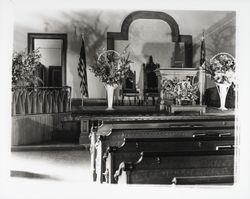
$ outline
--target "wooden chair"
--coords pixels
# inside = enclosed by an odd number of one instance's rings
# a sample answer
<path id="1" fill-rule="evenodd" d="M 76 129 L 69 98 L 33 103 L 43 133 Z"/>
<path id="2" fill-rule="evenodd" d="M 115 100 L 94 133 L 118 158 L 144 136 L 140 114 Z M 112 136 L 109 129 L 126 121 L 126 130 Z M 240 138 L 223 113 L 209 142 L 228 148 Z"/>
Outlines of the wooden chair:
<path id="1" fill-rule="evenodd" d="M 130 97 L 133 97 L 134 99 L 134 104 L 136 104 L 139 100 L 139 93 L 136 89 L 136 71 L 133 72 L 130 68 L 125 74 L 125 77 L 122 82 L 121 97 L 122 95 L 122 106 L 124 103 L 124 97 L 128 97 L 129 99 L 129 105 L 131 105 Z"/>
<path id="2" fill-rule="evenodd" d="M 147 64 L 143 64 L 143 72 L 144 84 L 144 88 L 143 92 L 144 98 L 145 103 L 148 104 L 148 98 L 151 97 L 153 102 L 153 106 L 155 103 L 155 98 L 158 98 L 160 94 L 159 85 L 159 80 L 155 72 L 155 70 L 160 68 L 160 65 L 153 62 L 153 58 L 151 55 Z"/>

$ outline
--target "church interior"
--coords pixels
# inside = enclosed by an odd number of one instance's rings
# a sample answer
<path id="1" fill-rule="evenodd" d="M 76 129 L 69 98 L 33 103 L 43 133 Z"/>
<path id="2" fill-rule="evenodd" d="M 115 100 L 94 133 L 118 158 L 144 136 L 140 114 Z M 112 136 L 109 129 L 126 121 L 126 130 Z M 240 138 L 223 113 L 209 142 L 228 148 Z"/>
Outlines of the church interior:
<path id="1" fill-rule="evenodd" d="M 233 186 L 236 182 L 236 174 L 237 130 L 235 110 L 237 109 L 237 84 L 235 79 L 236 35 L 236 11 L 186 10 L 102 10 L 94 9 L 31 11 L 18 9 L 15 14 L 13 40 L 11 122 L 11 163 L 10 174 L 12 179 L 28 181 L 76 182 L 96 186 L 101 189 L 108 184 L 122 184 L 170 186 Z"/>

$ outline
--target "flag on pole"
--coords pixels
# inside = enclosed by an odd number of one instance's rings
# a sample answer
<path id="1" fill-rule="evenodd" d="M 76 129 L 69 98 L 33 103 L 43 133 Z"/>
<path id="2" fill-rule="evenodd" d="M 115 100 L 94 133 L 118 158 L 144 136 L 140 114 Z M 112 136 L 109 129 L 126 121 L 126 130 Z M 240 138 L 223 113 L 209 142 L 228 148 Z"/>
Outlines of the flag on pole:
<path id="1" fill-rule="evenodd" d="M 200 58 L 200 66 L 205 66 L 206 62 L 205 56 L 206 57 L 205 43 L 204 30 L 203 32 L 201 42 Z"/>
<path id="2" fill-rule="evenodd" d="M 81 79 L 80 86 L 80 90 L 82 95 L 82 99 L 84 97 L 88 97 L 88 91 L 87 80 L 86 61 L 86 57 L 84 41 L 83 36 L 82 38 L 82 43 L 81 47 L 79 60 L 78 67 L 78 75 L 79 75 Z"/>

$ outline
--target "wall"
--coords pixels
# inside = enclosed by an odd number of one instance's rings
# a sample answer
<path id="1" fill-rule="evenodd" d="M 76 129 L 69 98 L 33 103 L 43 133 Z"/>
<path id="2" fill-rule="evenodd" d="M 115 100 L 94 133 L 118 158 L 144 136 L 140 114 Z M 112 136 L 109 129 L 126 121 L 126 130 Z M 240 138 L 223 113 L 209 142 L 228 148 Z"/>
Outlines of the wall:
<path id="1" fill-rule="evenodd" d="M 46 114 L 26 115 L 14 116 L 12 117 L 11 140 L 11 145 L 14 146 L 21 145 L 34 144 L 49 141 L 51 140 L 53 130 L 57 130 L 62 128 L 61 120 L 66 117 L 71 113 L 57 113 L 55 114 Z"/>
<path id="2" fill-rule="evenodd" d="M 106 31 L 116 32 L 120 31 L 122 21 L 132 11 L 124 10 L 51 10 L 46 11 L 42 10 L 25 10 L 17 9 L 15 12 L 14 37 L 14 50 L 19 51 L 24 50 L 27 46 L 27 32 L 55 33 L 67 33 L 68 37 L 67 66 L 67 84 L 72 87 L 72 98 L 79 98 L 80 96 L 79 81 L 77 69 L 81 44 L 81 33 L 84 33 L 84 37 L 86 50 L 87 65 L 93 63 L 94 56 L 98 49 L 106 47 Z M 169 64 L 170 57 L 164 57 L 171 53 L 169 46 L 171 46 L 169 34 L 169 26 L 165 23 L 161 21 L 151 20 L 145 23 L 145 20 L 138 20 L 131 24 L 128 43 L 131 43 L 131 58 L 135 60 L 132 68 L 137 71 L 137 77 L 138 85 L 141 86 L 140 82 L 141 72 L 141 65 L 146 62 L 148 55 L 154 53 L 155 61 L 163 66 Z M 226 16 L 230 12 L 220 11 L 172 11 L 164 11 L 173 17 L 179 25 L 180 30 L 180 34 L 189 34 L 194 38 L 201 33 L 203 29 L 208 29 Z M 89 98 L 105 98 L 105 92 L 103 84 L 87 69 Z M 116 48 L 119 52 L 126 42 L 117 42 Z M 194 57 L 199 56 L 199 43 L 197 40 Z"/>
<path id="3" fill-rule="evenodd" d="M 229 53 L 235 57 L 236 53 L 235 51 L 236 43 L 236 14 L 237 13 L 233 12 L 232 13 L 228 13 L 225 17 L 211 26 L 205 30 L 205 37 L 206 55 L 206 59 L 208 63 L 212 57 L 218 53 L 222 52 L 226 52 Z M 194 38 L 193 41 L 193 52 L 194 50 L 193 59 L 193 65 L 195 66 L 199 65 L 200 53 L 201 37 L 203 36 L 200 34 Z M 209 77 L 207 77 L 206 88 L 213 87 L 215 86 L 213 82 L 214 81 L 211 81 Z"/>

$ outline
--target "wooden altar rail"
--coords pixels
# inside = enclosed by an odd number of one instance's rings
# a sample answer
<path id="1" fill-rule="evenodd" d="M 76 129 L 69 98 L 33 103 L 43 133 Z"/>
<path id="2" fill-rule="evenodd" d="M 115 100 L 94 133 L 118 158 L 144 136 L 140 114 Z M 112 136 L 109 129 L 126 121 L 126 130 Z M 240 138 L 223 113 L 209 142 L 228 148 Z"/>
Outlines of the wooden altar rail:
<path id="1" fill-rule="evenodd" d="M 25 145 L 30 144 L 34 144 L 43 142 L 51 140 L 52 136 L 52 132 L 55 130 L 61 129 L 62 127 L 61 120 L 62 122 L 63 118 L 67 117 L 71 114 L 69 113 L 58 113 L 54 114 L 44 114 L 26 115 L 22 115 L 12 116 L 11 143 L 12 146 Z"/>
<path id="2" fill-rule="evenodd" d="M 187 151 L 165 152 L 142 152 L 140 157 L 138 161 L 132 163 L 130 162 L 122 162 L 119 167 L 115 174 L 115 178 L 119 184 L 120 182 L 128 184 L 172 184 L 174 179 L 180 177 L 200 177 L 205 176 L 209 177 L 214 176 L 218 176 L 234 175 L 234 149 L 229 150 L 207 151 Z M 198 184 L 202 182 L 198 180 L 191 183 L 194 184 Z M 231 179 L 227 182 L 222 181 L 221 183 L 231 183 Z"/>
<path id="3" fill-rule="evenodd" d="M 67 112 L 71 111 L 71 87 L 67 86 L 61 87 L 30 87 L 20 86 L 16 86 L 12 88 L 12 116 L 16 115 L 39 114 L 43 114 L 52 113 Z"/>

